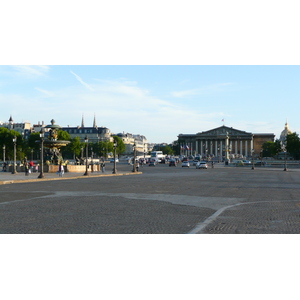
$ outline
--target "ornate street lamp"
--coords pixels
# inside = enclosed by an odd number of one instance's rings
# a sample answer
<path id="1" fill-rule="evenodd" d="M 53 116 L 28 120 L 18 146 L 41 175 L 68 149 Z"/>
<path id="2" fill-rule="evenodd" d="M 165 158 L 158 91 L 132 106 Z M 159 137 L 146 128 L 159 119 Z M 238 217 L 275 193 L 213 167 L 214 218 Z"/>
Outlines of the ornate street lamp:
<path id="1" fill-rule="evenodd" d="M 31 161 L 33 161 L 33 154 L 34 150 L 32 148 L 31 150 Z"/>
<path id="2" fill-rule="evenodd" d="M 44 139 L 44 132 L 41 128 L 40 134 L 41 146 L 41 171 L 38 177 L 39 178 L 44 178 L 44 156 L 43 151 L 44 153 L 43 149 Z"/>
<path id="3" fill-rule="evenodd" d="M 146 154 L 145 150 L 145 146 L 146 144 L 144 142 L 144 162 L 145 160 L 145 154 Z"/>
<path id="4" fill-rule="evenodd" d="M 93 163 L 94 165 L 93 158 L 94 154 L 93 149 L 93 147 L 91 147 L 91 171 L 94 172 L 94 166 Z"/>
<path id="5" fill-rule="evenodd" d="M 217 156 L 218 154 L 218 163 L 220 163 L 220 158 L 221 154 L 220 151 L 220 146 L 219 144 L 217 149 L 218 153 Z"/>
<path id="6" fill-rule="evenodd" d="M 284 155 L 285 153 L 285 158 L 284 171 L 287 171 L 287 151 L 285 147 L 283 147 Z"/>
<path id="7" fill-rule="evenodd" d="M 88 176 L 89 175 L 88 170 L 88 136 L 86 136 L 84 141 L 86 144 L 86 170 L 84 174 L 84 176 Z"/>
<path id="8" fill-rule="evenodd" d="M 117 152 L 117 145 L 118 145 L 116 140 L 114 140 L 114 165 L 113 174 L 117 174 L 117 164 L 116 160 Z"/>
<path id="9" fill-rule="evenodd" d="M 254 164 L 254 149 L 251 149 L 252 159 L 252 170 L 254 170 L 255 169 Z"/>
<path id="10" fill-rule="evenodd" d="M 133 148 L 134 160 L 133 164 L 133 168 L 132 172 L 136 172 L 136 145 L 134 142 Z"/>
<path id="11" fill-rule="evenodd" d="M 116 153 L 117 143 L 115 139 L 114 141 L 114 145 L 113 143 L 114 151 L 114 165 L 113 172 L 111 173 L 116 174 L 117 173 L 116 164 Z"/>
<path id="12" fill-rule="evenodd" d="M 16 167 L 16 145 L 17 139 L 15 135 L 13 139 L 14 147 L 14 164 L 12 174 L 17 174 Z"/>
<path id="13" fill-rule="evenodd" d="M 5 149 L 6 149 L 5 145 L 3 145 L 3 162 L 5 162 Z"/>

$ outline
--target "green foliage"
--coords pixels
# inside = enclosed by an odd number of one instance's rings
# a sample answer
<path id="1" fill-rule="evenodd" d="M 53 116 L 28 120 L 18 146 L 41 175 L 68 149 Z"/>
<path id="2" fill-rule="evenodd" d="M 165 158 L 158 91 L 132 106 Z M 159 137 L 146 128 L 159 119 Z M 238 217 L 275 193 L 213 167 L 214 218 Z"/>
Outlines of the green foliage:
<path id="1" fill-rule="evenodd" d="M 272 157 L 279 153 L 281 150 L 281 145 L 279 140 L 277 140 L 274 142 L 268 141 L 263 144 L 262 147 L 263 153 L 263 157 Z"/>
<path id="2" fill-rule="evenodd" d="M 113 151 L 113 143 L 109 141 L 99 141 L 98 143 L 94 144 L 93 149 L 95 149 L 94 152 L 100 157 L 107 157 L 107 154 Z"/>
<path id="3" fill-rule="evenodd" d="M 40 146 L 40 140 L 41 142 L 40 133 L 38 132 L 36 133 L 31 133 L 28 138 L 27 143 L 28 148 L 32 149 L 39 150 Z"/>
<path id="4" fill-rule="evenodd" d="M 169 155 L 173 155 L 174 151 L 173 150 L 170 146 L 164 146 L 160 148 L 163 153 L 164 154 Z"/>
<path id="5" fill-rule="evenodd" d="M 57 135 L 57 139 L 60 140 L 65 140 L 70 141 L 71 139 L 70 134 L 67 132 L 62 130 L 58 130 Z"/>
<path id="6" fill-rule="evenodd" d="M 300 159 L 300 140 L 299 136 L 295 131 L 294 133 L 288 134 L 286 138 L 286 149 L 289 154 L 295 159 Z"/>
<path id="7" fill-rule="evenodd" d="M 23 148 L 24 145 L 22 137 L 19 133 L 13 130 L 8 130 L 7 128 L 1 127 L 0 128 L 0 145 L 2 151 L 4 144 L 5 145 L 6 159 L 7 160 L 12 160 L 14 151 L 14 146 L 13 139 L 16 135 L 17 139 L 16 145 L 17 155 L 17 159 L 21 159 L 24 157 Z M 1 156 L 3 160 L 3 150 L 2 152 L 1 150 Z"/>
<path id="8" fill-rule="evenodd" d="M 71 143 L 67 145 L 66 150 L 67 150 L 73 154 L 75 156 L 80 157 L 81 155 L 81 148 L 83 147 L 83 143 L 80 142 L 80 138 L 77 136 L 72 139 L 71 138 Z"/>
<path id="9" fill-rule="evenodd" d="M 124 143 L 122 139 L 121 138 L 117 136 L 113 136 L 114 139 L 117 143 L 116 153 L 119 155 L 123 153 L 124 152 L 126 148 Z"/>

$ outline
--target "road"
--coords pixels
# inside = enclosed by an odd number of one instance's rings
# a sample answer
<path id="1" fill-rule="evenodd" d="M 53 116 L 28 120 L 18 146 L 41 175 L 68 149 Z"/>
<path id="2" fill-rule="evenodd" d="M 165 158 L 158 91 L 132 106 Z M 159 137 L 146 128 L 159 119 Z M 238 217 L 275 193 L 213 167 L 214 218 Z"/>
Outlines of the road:
<path id="1" fill-rule="evenodd" d="M 225 233 L 229 234 L 288 233 L 300 233 L 300 170 L 292 169 L 286 172 L 280 169 L 257 168 L 251 171 L 251 168 L 225 167 L 221 164 L 217 164 L 214 169 L 198 170 L 194 167 L 186 168 L 161 165 L 140 168 L 141 174 L 130 176 L 106 176 L 102 177 L 84 176 L 75 179 L 67 178 L 55 180 L 0 185 L 0 233 L 17 234 L 31 233 L 48 234 L 68 233 L 95 234 L 184 234 L 188 233 L 207 234 Z M 119 172 L 131 172 L 131 167 L 120 162 L 117 167 Z M 106 174 L 111 174 L 112 164 L 108 164 Z"/>

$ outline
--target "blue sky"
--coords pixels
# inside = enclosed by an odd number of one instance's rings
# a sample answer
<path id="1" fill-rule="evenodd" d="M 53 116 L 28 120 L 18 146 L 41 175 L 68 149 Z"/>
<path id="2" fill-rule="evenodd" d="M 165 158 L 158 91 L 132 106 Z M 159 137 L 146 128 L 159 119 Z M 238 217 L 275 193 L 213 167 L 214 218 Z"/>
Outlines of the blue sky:
<path id="1" fill-rule="evenodd" d="M 300 132 L 299 116 L 300 102 L 300 66 L 264 66 L 164 65 L 109 65 L 66 65 L 30 66 L 20 65 L 7 66 L 3 65 L 0 68 L 0 101 L 1 107 L 0 120 L 6 122 L 11 114 L 15 122 L 29 121 L 33 124 L 43 120 L 48 125 L 53 117 L 60 126 L 76 126 L 81 124 L 82 114 L 86 126 L 92 126 L 95 114 L 97 125 L 108 127 L 112 132 L 117 133 L 122 131 L 145 135 L 150 142 L 173 142 L 179 133 L 194 133 L 211 129 L 223 125 L 222 118 L 225 125 L 254 133 L 274 133 L 278 137 L 287 119 L 292 131 Z"/>

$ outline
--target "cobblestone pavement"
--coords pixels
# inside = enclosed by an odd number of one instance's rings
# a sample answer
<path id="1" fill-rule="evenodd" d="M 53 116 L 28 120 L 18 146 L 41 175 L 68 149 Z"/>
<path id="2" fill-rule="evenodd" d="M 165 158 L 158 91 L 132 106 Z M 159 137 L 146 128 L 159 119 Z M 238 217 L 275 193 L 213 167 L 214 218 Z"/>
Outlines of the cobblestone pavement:
<path id="1" fill-rule="evenodd" d="M 112 176 L 94 177 L 78 176 L 74 179 L 68 178 L 53 180 L 0 185 L 0 233 L 178 233 L 300 233 L 300 171 L 296 169 L 285 172 L 281 169 L 256 168 L 254 171 L 249 168 L 233 168 L 216 165 L 215 169 L 199 170 L 192 168 L 170 167 L 164 165 L 141 168 L 142 173 L 134 176 Z M 117 171 L 125 174 L 129 166 L 120 164 Z M 107 175 L 111 174 L 110 165 L 107 170 Z"/>

